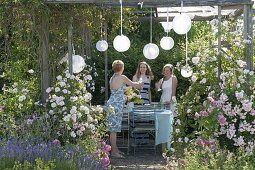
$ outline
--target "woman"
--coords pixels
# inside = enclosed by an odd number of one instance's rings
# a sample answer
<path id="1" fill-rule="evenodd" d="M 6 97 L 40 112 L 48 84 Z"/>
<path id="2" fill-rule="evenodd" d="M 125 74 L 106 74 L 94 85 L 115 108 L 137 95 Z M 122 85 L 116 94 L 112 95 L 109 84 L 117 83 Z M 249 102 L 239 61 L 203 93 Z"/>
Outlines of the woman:
<path id="1" fill-rule="evenodd" d="M 158 91 L 162 90 L 162 94 L 161 97 L 160 102 L 166 104 L 170 104 L 174 102 L 175 104 L 176 100 L 176 96 L 177 80 L 176 76 L 173 73 L 173 66 L 170 64 L 166 64 L 163 68 L 163 77 L 164 78 L 160 79 L 158 83 L 156 83 L 156 87 L 158 90 Z"/>
<path id="2" fill-rule="evenodd" d="M 115 60 L 112 65 L 112 70 L 113 68 L 114 73 L 110 80 L 110 83 L 111 95 L 108 101 L 107 100 L 107 105 L 108 107 L 112 107 L 114 108 L 112 112 L 110 113 L 109 114 L 107 121 L 107 126 L 110 132 L 111 155 L 112 157 L 121 158 L 125 158 L 119 150 L 116 144 L 116 134 L 117 132 L 121 132 L 121 127 L 123 112 L 122 112 L 124 105 L 125 101 L 124 92 L 126 85 L 131 86 L 136 88 L 140 88 L 142 87 L 142 83 L 133 82 L 124 75 L 122 75 L 122 74 L 124 70 L 124 63 L 120 60 Z"/>
<path id="3" fill-rule="evenodd" d="M 135 82 L 143 82 L 143 85 L 141 89 L 140 90 L 141 97 L 144 101 L 144 104 L 150 104 L 152 100 L 151 99 L 151 90 L 150 92 L 151 79 L 152 81 L 154 77 L 150 67 L 146 62 L 140 62 L 138 65 L 136 72 L 136 74 L 134 75 L 132 80 Z"/>

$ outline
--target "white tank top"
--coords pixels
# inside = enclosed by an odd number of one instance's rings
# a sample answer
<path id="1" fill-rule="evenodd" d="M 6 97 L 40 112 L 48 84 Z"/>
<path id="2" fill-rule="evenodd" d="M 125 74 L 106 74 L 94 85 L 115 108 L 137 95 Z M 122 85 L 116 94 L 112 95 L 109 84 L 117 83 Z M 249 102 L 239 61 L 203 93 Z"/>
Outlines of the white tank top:
<path id="1" fill-rule="evenodd" d="M 171 101 L 172 93 L 172 76 L 171 78 L 167 79 L 169 80 L 163 81 L 162 88 L 162 93 L 161 97 L 160 102 L 169 102 Z"/>

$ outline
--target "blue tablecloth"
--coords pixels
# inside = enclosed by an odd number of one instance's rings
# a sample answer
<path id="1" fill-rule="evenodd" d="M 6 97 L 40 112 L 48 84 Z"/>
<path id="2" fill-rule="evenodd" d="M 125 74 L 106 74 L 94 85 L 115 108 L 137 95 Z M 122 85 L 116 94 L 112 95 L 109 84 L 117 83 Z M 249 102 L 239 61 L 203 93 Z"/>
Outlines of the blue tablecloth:
<path id="1" fill-rule="evenodd" d="M 160 111 L 155 111 L 155 126 L 156 132 L 155 145 L 157 145 L 163 143 L 171 143 L 172 136 L 173 130 L 173 115 L 171 111 L 169 110 L 158 110 Z"/>

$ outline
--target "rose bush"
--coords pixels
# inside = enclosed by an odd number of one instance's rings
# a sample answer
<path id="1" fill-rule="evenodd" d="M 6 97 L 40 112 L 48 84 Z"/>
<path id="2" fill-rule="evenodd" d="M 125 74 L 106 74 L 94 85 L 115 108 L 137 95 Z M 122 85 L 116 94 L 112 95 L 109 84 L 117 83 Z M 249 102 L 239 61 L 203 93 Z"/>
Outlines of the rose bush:
<path id="1" fill-rule="evenodd" d="M 174 145 L 177 149 L 181 149 L 189 140 L 189 138 L 197 138 L 205 140 L 212 140 L 217 139 L 222 147 L 226 147 L 231 150 L 237 147 L 243 148 L 250 154 L 254 154 L 255 145 L 254 141 L 255 137 L 255 128 L 254 93 L 254 84 L 255 82 L 253 70 L 247 70 L 245 61 L 243 61 L 244 56 L 243 49 L 250 40 L 242 40 L 242 31 L 240 31 L 242 20 L 238 20 L 235 24 L 231 19 L 228 21 L 224 21 L 222 25 L 222 40 L 226 46 L 219 51 L 212 47 L 210 43 L 205 43 L 205 41 L 210 42 L 216 42 L 217 29 L 217 20 L 211 21 L 212 30 L 212 34 L 208 34 L 206 37 L 202 37 L 195 42 L 190 43 L 190 49 L 194 52 L 192 62 L 194 72 L 190 80 L 191 85 L 188 89 L 185 95 L 182 96 L 178 105 L 179 116 L 177 117 L 175 122 Z"/>

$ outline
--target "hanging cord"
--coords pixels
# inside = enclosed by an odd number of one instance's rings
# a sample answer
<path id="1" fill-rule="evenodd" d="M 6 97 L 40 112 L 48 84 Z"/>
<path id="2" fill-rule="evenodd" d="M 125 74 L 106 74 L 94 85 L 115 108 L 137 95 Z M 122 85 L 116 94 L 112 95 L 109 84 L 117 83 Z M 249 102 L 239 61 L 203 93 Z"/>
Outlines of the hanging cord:
<path id="1" fill-rule="evenodd" d="M 101 22 L 100 36 L 101 34 L 101 40 L 103 40 L 103 26 Z"/>
<path id="2" fill-rule="evenodd" d="M 100 10 L 100 22 L 101 20 L 100 25 L 100 35 L 102 41 L 103 39 L 103 30 L 102 19 L 103 17 L 102 10 Z"/>
<path id="3" fill-rule="evenodd" d="M 122 19 L 123 21 L 122 14 L 122 0 L 120 0 L 121 10 L 121 36 L 122 34 Z"/>
<path id="4" fill-rule="evenodd" d="M 179 13 L 182 13 L 183 9 L 183 1 L 181 1 L 181 12 Z"/>
<path id="5" fill-rule="evenodd" d="M 188 63 L 188 36 L 186 32 L 186 66 L 188 65 L 187 61 Z"/>
<path id="6" fill-rule="evenodd" d="M 151 7 L 151 11 L 150 24 L 150 43 L 152 43 L 152 9 Z"/>
<path id="7" fill-rule="evenodd" d="M 168 7 L 167 9 L 167 36 L 168 38 L 169 25 L 169 18 Z"/>

